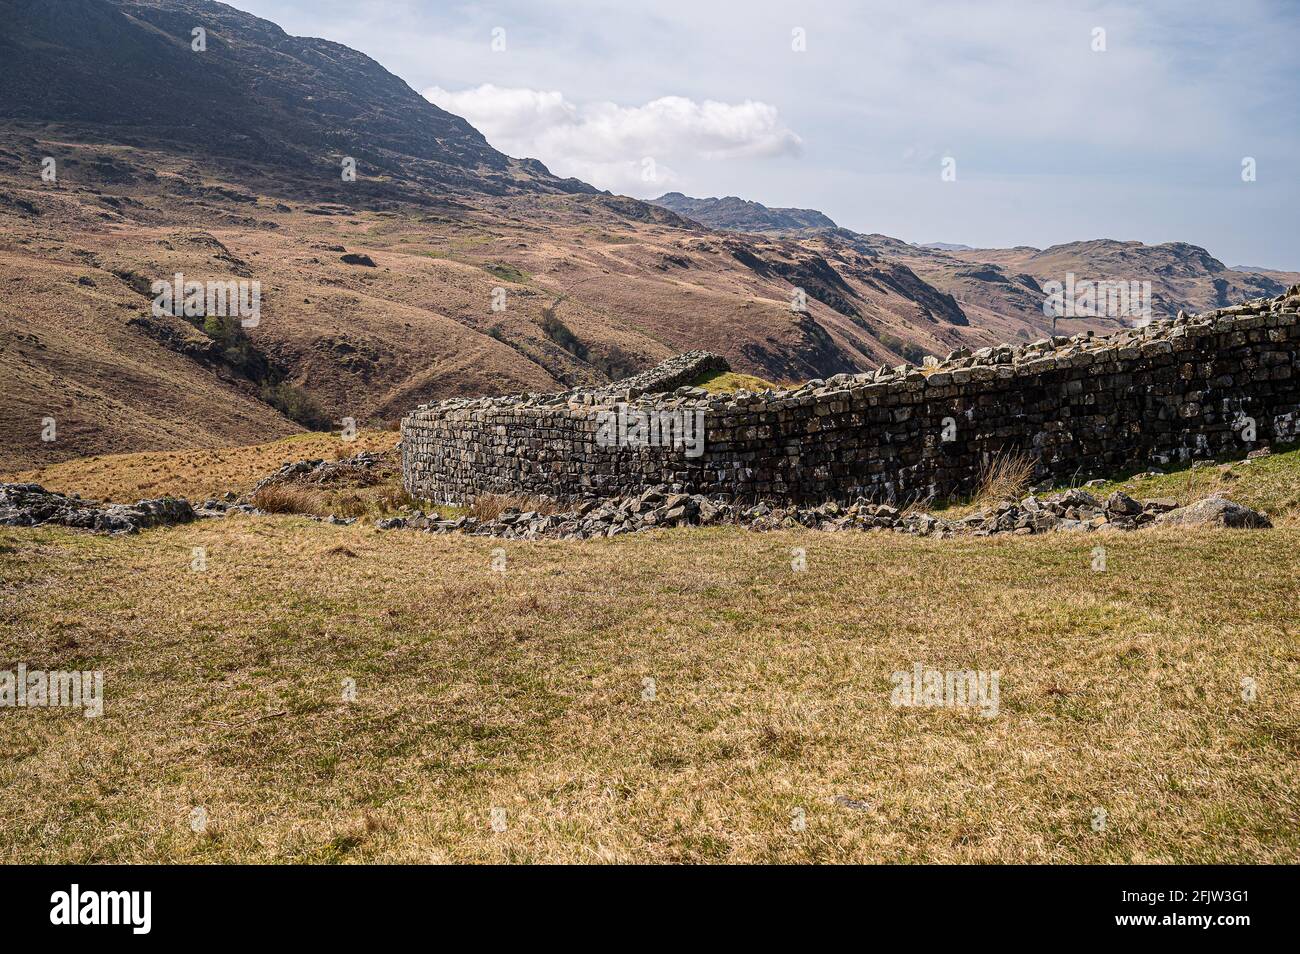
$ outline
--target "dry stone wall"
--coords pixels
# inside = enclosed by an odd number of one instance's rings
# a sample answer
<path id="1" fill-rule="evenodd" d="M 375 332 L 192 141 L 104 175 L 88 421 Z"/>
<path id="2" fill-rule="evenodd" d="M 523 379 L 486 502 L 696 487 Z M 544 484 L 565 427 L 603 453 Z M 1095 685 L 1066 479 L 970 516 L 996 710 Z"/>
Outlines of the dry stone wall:
<path id="1" fill-rule="evenodd" d="M 558 498 L 626 496 L 657 485 L 738 501 L 767 499 L 800 502 L 856 499 L 895 502 L 968 495 L 997 455 L 1024 454 L 1034 459 L 1038 479 L 1089 477 L 1248 450 L 1300 437 L 1300 285 L 1284 296 L 1159 322 L 1107 336 L 1059 337 L 1030 344 L 957 351 L 933 368 L 906 366 L 812 381 L 798 389 L 715 395 L 684 385 L 702 371 L 726 368 L 722 359 L 700 352 L 679 356 L 648 373 L 593 391 L 449 401 L 419 407 L 402 421 L 404 485 L 417 498 L 460 503 L 483 493 L 540 494 Z M 703 452 L 693 457 L 686 446 L 607 445 L 610 414 L 629 419 L 703 413 Z"/>

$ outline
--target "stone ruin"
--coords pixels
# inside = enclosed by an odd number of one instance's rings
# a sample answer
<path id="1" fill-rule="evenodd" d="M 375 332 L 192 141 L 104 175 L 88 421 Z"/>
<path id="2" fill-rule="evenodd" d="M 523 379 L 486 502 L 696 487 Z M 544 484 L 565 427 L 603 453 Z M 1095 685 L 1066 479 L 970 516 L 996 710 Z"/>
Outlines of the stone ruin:
<path id="1" fill-rule="evenodd" d="M 1300 437 L 1300 284 L 1285 295 L 1149 324 L 1107 336 L 1059 336 L 1023 345 L 960 349 L 930 368 L 904 365 L 809 382 L 798 388 L 714 395 L 690 384 L 705 372 L 728 369 L 724 358 L 700 351 L 679 355 L 642 374 L 601 387 L 556 393 L 448 400 L 417 407 L 400 424 L 403 485 L 413 496 L 439 503 L 463 503 L 483 494 L 538 495 L 563 500 L 628 497 L 659 486 L 721 500 L 808 503 L 859 499 L 891 503 L 962 498 L 975 491 L 991 463 L 999 457 L 1024 454 L 1034 462 L 1035 480 L 1071 481 L 1266 447 Z M 703 441 L 697 457 L 680 443 L 608 442 L 601 430 L 620 410 L 625 416 L 702 415 Z"/>

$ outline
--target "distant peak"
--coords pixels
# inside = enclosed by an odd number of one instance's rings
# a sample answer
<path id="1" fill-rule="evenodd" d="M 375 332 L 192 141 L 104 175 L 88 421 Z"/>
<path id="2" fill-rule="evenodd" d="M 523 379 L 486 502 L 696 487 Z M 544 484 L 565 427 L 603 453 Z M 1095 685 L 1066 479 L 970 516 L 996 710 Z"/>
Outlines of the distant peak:
<path id="1" fill-rule="evenodd" d="M 834 221 L 820 211 L 809 209 L 768 207 L 760 203 L 735 196 L 719 198 L 693 198 L 678 192 L 669 192 L 650 202 L 712 228 L 746 232 L 785 231 L 812 229 L 834 229 L 838 227 Z"/>
<path id="2" fill-rule="evenodd" d="M 968 245 L 956 243 L 936 242 L 920 243 L 919 247 L 929 249 L 941 251 L 975 251 L 974 247 Z"/>

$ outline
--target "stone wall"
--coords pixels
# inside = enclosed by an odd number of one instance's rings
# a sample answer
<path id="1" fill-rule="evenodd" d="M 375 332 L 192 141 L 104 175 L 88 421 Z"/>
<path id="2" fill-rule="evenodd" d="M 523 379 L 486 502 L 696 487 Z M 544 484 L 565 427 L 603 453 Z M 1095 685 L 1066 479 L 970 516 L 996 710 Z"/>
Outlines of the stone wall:
<path id="1" fill-rule="evenodd" d="M 626 495 L 659 484 L 734 500 L 772 499 L 802 502 L 857 498 L 896 502 L 967 495 L 977 486 L 984 468 L 999 454 L 1026 454 L 1035 461 L 1038 479 L 1084 478 L 1251 449 L 1300 437 L 1300 290 L 1297 285 L 1286 296 L 1151 324 L 1105 337 L 1060 337 L 1031 344 L 955 352 L 934 368 L 898 367 L 810 382 L 798 389 L 716 395 L 680 385 L 704 369 L 725 368 L 723 360 L 697 352 L 677 357 L 654 371 L 593 391 L 449 401 L 419 407 L 401 422 L 404 484 L 415 497 L 457 503 L 483 493 L 540 494 L 561 498 Z M 600 446 L 601 415 L 622 404 L 630 414 L 704 411 L 703 455 L 690 458 L 681 446 Z"/>
<path id="2" fill-rule="evenodd" d="M 664 393 L 689 384 L 709 372 L 730 370 L 727 360 L 721 356 L 702 351 L 692 351 L 673 357 L 650 369 L 632 377 L 620 380 L 594 392 L 606 400 L 626 400 L 646 394 Z"/>

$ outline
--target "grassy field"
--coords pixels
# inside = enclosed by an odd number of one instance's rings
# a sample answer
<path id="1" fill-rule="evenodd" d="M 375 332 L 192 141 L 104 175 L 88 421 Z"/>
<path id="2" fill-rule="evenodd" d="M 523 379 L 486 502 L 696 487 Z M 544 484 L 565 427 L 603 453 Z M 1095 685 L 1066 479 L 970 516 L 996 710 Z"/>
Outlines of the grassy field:
<path id="1" fill-rule="evenodd" d="M 53 529 L 0 530 L 0 668 L 103 669 L 106 713 L 96 720 L 66 709 L 0 709 L 0 861 L 224 861 L 807 861 L 1294 862 L 1300 860 L 1300 617 L 1299 530 L 1140 533 L 1106 538 L 1107 572 L 1092 571 L 1092 536 L 936 541 L 884 534 L 752 533 L 731 528 L 665 531 L 590 543 L 508 542 L 314 524 L 297 517 L 231 518 L 115 539 Z M 890 674 L 925 666 L 1000 671 L 1000 711 L 991 719 L 963 709 L 892 707 Z M 191 570 L 193 547 L 206 549 L 207 570 Z M 806 550 L 806 571 L 792 570 L 795 549 Z M 1259 686 L 1253 702 L 1241 695 L 1246 677 Z M 190 821 L 200 807 L 208 823 L 196 833 Z"/>

